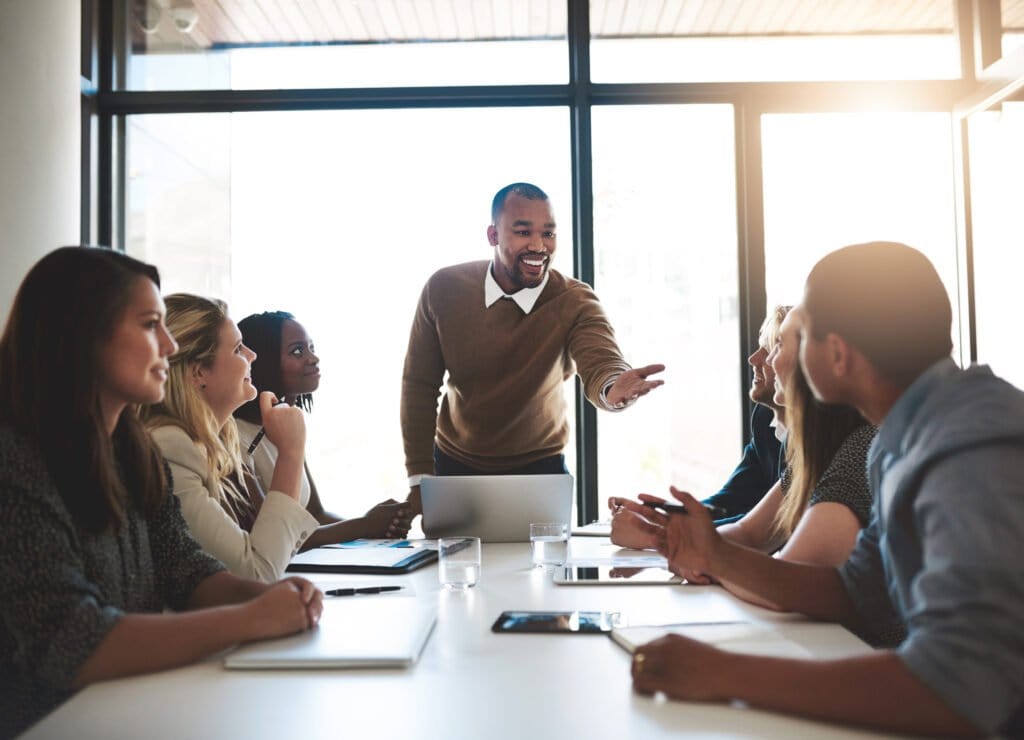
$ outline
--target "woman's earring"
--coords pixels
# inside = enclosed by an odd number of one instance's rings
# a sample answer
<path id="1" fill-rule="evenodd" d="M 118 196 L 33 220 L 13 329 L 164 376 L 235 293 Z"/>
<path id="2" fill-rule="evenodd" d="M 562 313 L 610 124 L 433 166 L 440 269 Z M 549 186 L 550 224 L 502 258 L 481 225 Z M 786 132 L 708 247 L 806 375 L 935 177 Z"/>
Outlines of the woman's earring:
<path id="1" fill-rule="evenodd" d="M 207 386 L 206 384 L 200 384 L 200 390 L 204 390 L 208 387 Z"/>

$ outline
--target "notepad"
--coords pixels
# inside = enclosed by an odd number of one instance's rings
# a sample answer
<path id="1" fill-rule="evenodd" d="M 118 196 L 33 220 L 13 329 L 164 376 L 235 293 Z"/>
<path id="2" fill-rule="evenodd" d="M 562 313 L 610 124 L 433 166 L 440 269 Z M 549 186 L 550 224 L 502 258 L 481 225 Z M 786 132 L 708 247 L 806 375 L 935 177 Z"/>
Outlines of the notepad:
<path id="1" fill-rule="evenodd" d="M 407 573 L 437 560 L 438 552 L 422 544 L 411 547 L 380 547 L 350 548 L 326 547 L 316 548 L 297 554 L 286 569 L 290 572 L 341 573 L 357 573 L 385 575 Z"/>
<path id="2" fill-rule="evenodd" d="M 810 658 L 810 653 L 800 645 L 782 636 L 770 625 L 742 621 L 738 622 L 693 623 L 615 628 L 610 634 L 611 639 L 630 653 L 634 652 L 639 646 L 668 634 L 677 634 L 707 643 L 725 651 L 765 656 L 795 658 Z"/>

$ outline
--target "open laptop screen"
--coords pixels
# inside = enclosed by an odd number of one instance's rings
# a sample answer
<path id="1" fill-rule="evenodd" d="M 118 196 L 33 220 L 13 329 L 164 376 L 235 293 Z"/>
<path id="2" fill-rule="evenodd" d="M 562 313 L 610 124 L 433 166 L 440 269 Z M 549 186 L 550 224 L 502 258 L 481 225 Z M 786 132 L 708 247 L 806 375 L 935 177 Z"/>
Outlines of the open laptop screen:
<path id="1" fill-rule="evenodd" d="M 423 478 L 420 483 L 423 512 L 423 530 L 426 537 L 475 536 L 486 542 L 529 542 L 529 524 L 546 522 L 570 524 L 573 494 L 573 478 L 567 474 L 549 475 L 481 476 L 439 476 Z"/>

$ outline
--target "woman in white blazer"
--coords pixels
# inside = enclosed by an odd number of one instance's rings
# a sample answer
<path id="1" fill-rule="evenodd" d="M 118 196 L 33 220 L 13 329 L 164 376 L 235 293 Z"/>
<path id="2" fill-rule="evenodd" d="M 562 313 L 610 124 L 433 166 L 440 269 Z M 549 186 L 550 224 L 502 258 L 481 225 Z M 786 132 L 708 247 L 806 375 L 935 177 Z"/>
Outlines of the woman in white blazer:
<path id="1" fill-rule="evenodd" d="M 166 395 L 162 402 L 143 408 L 141 415 L 172 471 L 175 494 L 180 498 L 183 514 L 193 536 L 207 552 L 221 560 L 232 573 L 268 582 L 280 579 L 289 562 L 319 525 L 300 501 L 304 459 L 305 425 L 303 410 L 285 404 L 275 405 L 272 392 L 260 395 L 263 427 L 279 453 L 266 495 L 243 464 L 237 429 L 232 414 L 240 406 L 258 396 L 251 379 L 251 364 L 256 355 L 242 343 L 242 337 L 223 302 L 183 293 L 167 296 L 167 324 L 180 349 L 171 356 Z"/>

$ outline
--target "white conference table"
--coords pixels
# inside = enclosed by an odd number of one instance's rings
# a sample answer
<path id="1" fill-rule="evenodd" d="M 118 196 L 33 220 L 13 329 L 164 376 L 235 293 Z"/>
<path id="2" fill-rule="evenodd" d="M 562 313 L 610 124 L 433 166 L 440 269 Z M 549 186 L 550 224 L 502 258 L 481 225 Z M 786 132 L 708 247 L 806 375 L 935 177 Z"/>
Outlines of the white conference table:
<path id="1" fill-rule="evenodd" d="M 722 599 L 739 606 L 754 621 L 765 621 L 815 656 L 825 658 L 864 654 L 871 649 L 844 629 L 775 613 L 739 602 L 720 588 L 678 585 L 558 586 L 552 583 L 550 570 L 530 567 L 529 544 L 484 544 L 481 581 L 467 593 L 450 593 L 438 586 L 436 564 L 402 577 L 420 599 L 437 602 L 439 618 L 418 663 L 409 669 L 226 671 L 219 655 L 194 666 L 89 686 L 32 728 L 25 738 L 284 738 L 363 738 L 519 740 L 526 738 L 639 738 L 849 738 L 878 736 L 873 733 L 726 705 L 675 702 L 636 695 L 631 688 L 629 655 L 604 635 L 493 634 L 489 629 L 502 610 L 582 609 L 620 611 L 635 624 L 694 620 L 723 607 Z M 359 581 L 381 583 L 381 576 L 313 576 L 318 584 Z M 585 543 L 589 547 L 609 546 L 605 540 Z"/>

